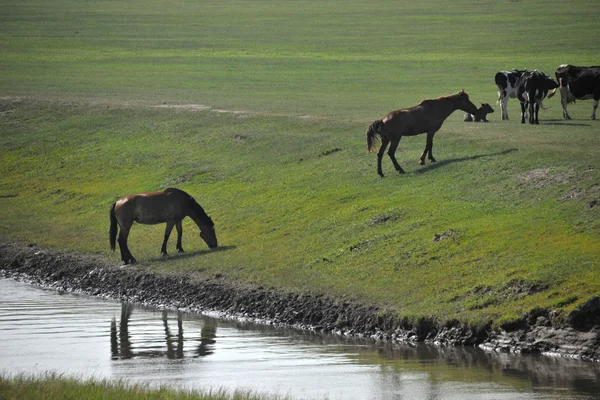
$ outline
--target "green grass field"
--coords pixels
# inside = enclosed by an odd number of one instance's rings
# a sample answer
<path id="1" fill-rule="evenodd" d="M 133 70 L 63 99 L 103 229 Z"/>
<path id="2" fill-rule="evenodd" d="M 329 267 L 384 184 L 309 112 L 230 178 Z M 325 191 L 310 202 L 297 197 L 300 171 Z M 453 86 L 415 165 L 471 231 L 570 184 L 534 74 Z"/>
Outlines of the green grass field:
<path id="1" fill-rule="evenodd" d="M 568 311 L 600 291 L 600 170 L 600 124 L 590 120 L 592 102 L 579 101 L 568 109 L 575 120 L 563 121 L 558 97 L 546 100 L 540 126 L 520 125 L 518 102 L 509 101 L 510 121 L 501 121 L 493 77 L 499 69 L 536 68 L 552 75 L 558 64 L 598 65 L 599 13 L 595 2 L 508 1 L 504 2 L 360 2 L 296 1 L 292 2 L 98 1 L 0 2 L 5 11 L 0 18 L 0 237 L 99 254 L 119 263 L 108 247 L 108 207 L 125 194 L 176 186 L 194 195 L 215 221 L 222 250 L 208 251 L 190 220 L 184 224 L 184 255 L 175 255 L 173 236 L 168 259 L 159 257 L 164 226 L 134 226 L 130 239 L 131 250 L 141 264 L 157 272 L 191 272 L 203 277 L 221 275 L 233 283 L 321 293 L 389 307 L 402 316 L 504 322 L 539 306 Z M 386 155 L 383 166 L 386 178 L 376 176 L 376 154 L 366 154 L 366 126 L 390 110 L 414 105 L 422 100 L 454 93 L 464 88 L 475 103 L 489 102 L 496 110 L 489 124 L 462 123 L 462 111 L 451 115 L 434 140 L 437 164 L 417 165 L 426 137 L 403 138 L 396 156 L 408 174 L 397 176 Z"/>

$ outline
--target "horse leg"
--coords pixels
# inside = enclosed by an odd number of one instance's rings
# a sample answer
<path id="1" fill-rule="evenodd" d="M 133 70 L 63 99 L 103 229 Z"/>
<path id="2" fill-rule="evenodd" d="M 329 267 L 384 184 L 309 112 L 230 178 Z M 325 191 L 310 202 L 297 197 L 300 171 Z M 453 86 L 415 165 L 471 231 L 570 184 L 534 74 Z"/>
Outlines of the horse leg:
<path id="1" fill-rule="evenodd" d="M 136 263 L 136 260 L 131 253 L 128 247 L 128 237 L 131 225 L 132 224 L 124 224 L 121 228 L 118 239 L 119 246 L 122 260 L 126 265 L 130 263 L 132 264 Z"/>
<path id="2" fill-rule="evenodd" d="M 433 140 L 435 133 L 436 132 L 427 132 L 426 147 L 419 160 L 419 164 L 421 165 L 425 165 L 425 158 L 427 154 L 429 160 L 432 162 L 436 162 L 436 160 L 433 156 L 432 154 Z"/>
<path id="3" fill-rule="evenodd" d="M 177 247 L 176 247 L 179 253 L 183 253 L 184 251 L 182 247 L 182 223 L 181 221 L 177 221 L 175 226 L 176 226 L 178 236 L 177 239 Z"/>
<path id="4" fill-rule="evenodd" d="M 167 250 L 167 243 L 172 230 L 174 225 L 174 221 L 167 221 L 164 237 L 163 243 L 161 249 L 161 254 L 162 256 L 166 256 L 168 255 Z"/>
<path id="5" fill-rule="evenodd" d="M 534 122 L 535 124 L 539 124 L 539 112 L 540 106 L 538 102 L 536 100 L 535 107 L 535 118 Z"/>
<path id="6" fill-rule="evenodd" d="M 378 162 L 377 167 L 377 173 L 382 177 L 384 177 L 382 170 L 382 160 L 385 150 L 389 143 L 389 139 L 385 136 L 381 136 L 381 146 L 377 154 L 378 159 L 377 162 Z"/>
<path id="7" fill-rule="evenodd" d="M 594 98 L 593 103 L 593 112 L 591 118 L 592 120 L 596 120 L 596 111 L 598 107 L 600 100 L 600 99 L 598 99 Z"/>
<path id="8" fill-rule="evenodd" d="M 388 151 L 388 154 L 395 168 L 400 174 L 404 174 L 405 172 L 402 168 L 397 161 L 395 157 L 395 153 L 399 144 L 401 137 L 401 136 L 396 140 L 392 140 L 391 143 L 390 147 Z"/>

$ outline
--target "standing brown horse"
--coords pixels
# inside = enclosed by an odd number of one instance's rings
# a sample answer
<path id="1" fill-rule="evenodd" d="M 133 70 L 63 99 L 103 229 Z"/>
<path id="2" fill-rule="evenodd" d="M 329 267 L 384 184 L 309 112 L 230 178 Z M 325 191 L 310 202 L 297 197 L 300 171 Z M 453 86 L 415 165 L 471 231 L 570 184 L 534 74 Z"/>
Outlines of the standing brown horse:
<path id="1" fill-rule="evenodd" d="M 167 242 L 174 225 L 178 234 L 176 249 L 180 252 L 184 252 L 181 244 L 182 234 L 182 226 L 181 222 L 187 215 L 197 224 L 201 231 L 200 236 L 210 248 L 217 248 L 217 240 L 213 222 L 200 205 L 187 193 L 178 189 L 170 188 L 160 192 L 144 193 L 125 196 L 113 204 L 110 211 L 110 240 L 111 250 L 115 250 L 118 227 L 121 227 L 118 240 L 123 262 L 127 264 L 136 262 L 127 245 L 128 234 L 134 221 L 143 224 L 152 224 L 167 223 L 161 250 L 163 256 L 167 256 Z"/>
<path id="2" fill-rule="evenodd" d="M 368 151 L 373 151 L 377 141 L 376 134 L 381 137 L 381 145 L 377 155 L 378 159 L 377 172 L 383 178 L 381 164 L 383 155 L 387 146 L 391 142 L 388 153 L 395 168 L 401 174 L 405 172 L 398 163 L 395 157 L 395 153 L 402 136 L 413 136 L 427 132 L 426 147 L 418 163 L 424 166 L 426 153 L 431 162 L 436 162 L 432 154 L 433 140 L 435 134 L 440 128 L 447 117 L 458 108 L 473 115 L 477 112 L 477 107 L 470 101 L 467 93 L 462 90 L 455 94 L 434 99 L 423 100 L 418 106 L 393 111 L 385 115 L 382 119 L 374 121 L 369 127 L 366 133 L 367 137 Z"/>

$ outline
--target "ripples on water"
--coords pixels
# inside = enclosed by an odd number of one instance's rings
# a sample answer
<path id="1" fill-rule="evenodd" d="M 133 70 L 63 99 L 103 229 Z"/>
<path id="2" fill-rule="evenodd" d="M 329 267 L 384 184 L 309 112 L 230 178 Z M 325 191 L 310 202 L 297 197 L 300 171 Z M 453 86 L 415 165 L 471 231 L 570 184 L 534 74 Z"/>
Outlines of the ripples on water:
<path id="1" fill-rule="evenodd" d="M 63 294 L 6 279 L 0 279 L 0 370 L 7 374 L 53 371 L 81 377 L 120 379 L 133 383 L 204 389 L 215 387 L 230 389 L 246 389 L 266 393 L 289 395 L 295 398 L 366 399 L 600 399 L 600 366 L 596 363 L 558 358 L 486 353 L 477 349 L 446 347 L 373 344 L 368 342 L 213 318 L 174 311 L 151 310 L 131 305 L 79 295 Z"/>

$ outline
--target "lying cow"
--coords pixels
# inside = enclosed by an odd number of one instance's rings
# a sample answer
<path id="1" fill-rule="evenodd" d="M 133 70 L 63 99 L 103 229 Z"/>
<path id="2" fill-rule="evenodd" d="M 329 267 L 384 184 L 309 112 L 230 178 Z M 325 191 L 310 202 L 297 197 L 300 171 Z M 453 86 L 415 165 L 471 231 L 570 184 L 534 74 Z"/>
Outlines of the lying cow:
<path id="1" fill-rule="evenodd" d="M 482 103 L 482 105 L 477 111 L 475 114 L 466 113 L 464 116 L 464 121 L 467 122 L 489 122 L 486 117 L 488 113 L 493 113 L 494 111 L 492 107 L 487 103 Z"/>
<path id="2" fill-rule="evenodd" d="M 556 71 L 555 75 L 560 87 L 561 98 L 561 102 L 563 109 L 563 117 L 566 119 L 571 119 L 567 110 L 567 104 L 578 99 L 582 100 L 593 99 L 593 111 L 591 119 L 596 120 L 596 111 L 598 107 L 600 99 L 600 66 L 584 67 L 580 67 L 569 65 L 560 65 Z M 554 95 L 555 90 L 548 95 L 548 99 Z"/>
<path id="3" fill-rule="evenodd" d="M 554 80 L 543 73 L 536 70 L 531 72 L 527 72 L 523 74 L 517 83 L 517 97 L 521 104 L 521 108 L 522 112 L 521 117 L 521 122 L 525 123 L 527 109 L 529 106 L 529 123 L 534 124 L 539 124 L 538 116 L 540 107 L 544 108 L 542 102 L 546 97 L 549 91 L 558 88 L 558 84 Z"/>
<path id="4" fill-rule="evenodd" d="M 509 120 L 507 108 L 507 105 L 509 98 L 517 98 L 517 83 L 519 79 L 528 70 L 517 70 L 513 69 L 512 71 L 501 71 L 495 74 L 495 82 L 497 86 L 498 96 L 498 103 L 500 104 L 502 112 L 502 120 Z"/>

